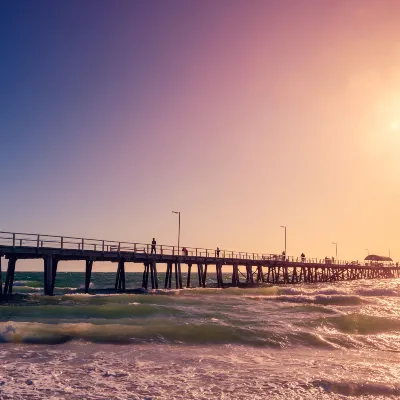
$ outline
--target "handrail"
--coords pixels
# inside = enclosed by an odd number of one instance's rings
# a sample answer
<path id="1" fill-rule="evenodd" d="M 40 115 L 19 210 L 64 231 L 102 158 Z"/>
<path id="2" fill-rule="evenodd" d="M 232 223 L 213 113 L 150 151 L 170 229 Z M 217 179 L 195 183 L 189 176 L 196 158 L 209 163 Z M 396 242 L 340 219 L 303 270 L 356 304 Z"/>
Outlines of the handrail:
<path id="1" fill-rule="evenodd" d="M 0 241 L 8 241 L 12 247 L 32 247 L 39 248 L 48 245 L 52 248 L 67 249 L 73 248 L 84 252 L 85 250 L 107 252 L 130 252 L 143 254 L 151 254 L 153 249 L 152 244 L 144 243 L 120 241 L 88 238 L 82 238 L 70 236 L 62 236 L 42 234 L 23 233 L 0 231 Z M 286 256 L 270 253 L 262 253 L 235 251 L 219 249 L 219 255 L 217 249 L 210 249 L 198 247 L 183 247 L 177 250 L 177 246 L 165 245 L 161 245 L 155 244 L 155 250 L 156 254 L 163 255 L 174 255 L 182 257 L 186 256 L 204 258 L 242 260 L 276 261 L 283 262 L 283 261 L 300 263 L 325 265 L 328 267 L 334 267 L 340 265 L 352 265 L 356 267 L 361 265 L 352 261 L 335 260 L 327 258 L 322 259 L 314 258 L 306 258 L 291 256 Z M 186 249 L 186 254 L 181 250 Z"/>

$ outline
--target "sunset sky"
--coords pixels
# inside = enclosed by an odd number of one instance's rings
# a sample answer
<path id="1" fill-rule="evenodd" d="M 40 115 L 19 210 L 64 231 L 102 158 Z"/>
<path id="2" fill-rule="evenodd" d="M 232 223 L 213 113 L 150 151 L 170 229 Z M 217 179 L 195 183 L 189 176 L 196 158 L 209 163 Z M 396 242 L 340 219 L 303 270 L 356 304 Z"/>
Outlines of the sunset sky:
<path id="1" fill-rule="evenodd" d="M 0 133 L 1 141 L 0 174 L 1 190 L 0 231 L 31 232 L 126 241 L 150 242 L 154 236 L 159 244 L 175 244 L 177 239 L 177 210 L 182 212 L 181 245 L 272 253 L 284 250 L 284 232 L 280 225 L 287 225 L 288 255 L 335 256 L 333 241 L 338 243 L 339 259 L 362 260 L 369 252 L 400 258 L 400 0 L 240 0 L 46 1 L 0 0 Z"/>

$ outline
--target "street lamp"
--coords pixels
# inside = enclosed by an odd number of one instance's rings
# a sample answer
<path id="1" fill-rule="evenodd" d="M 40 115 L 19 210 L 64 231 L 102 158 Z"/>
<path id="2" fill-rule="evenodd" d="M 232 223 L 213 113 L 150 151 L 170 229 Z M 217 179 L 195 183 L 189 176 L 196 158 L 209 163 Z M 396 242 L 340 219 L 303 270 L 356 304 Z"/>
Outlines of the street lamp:
<path id="1" fill-rule="evenodd" d="M 369 256 L 369 249 L 365 249 L 367 252 Z"/>
<path id="2" fill-rule="evenodd" d="M 284 228 L 285 232 L 285 251 L 284 249 L 285 253 L 285 260 L 287 256 L 287 237 L 286 233 L 287 227 L 285 226 L 281 226 L 279 227 Z"/>
<path id="3" fill-rule="evenodd" d="M 181 217 L 181 213 L 176 211 L 172 211 L 173 212 L 171 213 L 178 214 L 178 250 L 177 254 L 179 257 L 180 251 L 180 233 Z"/>
<path id="4" fill-rule="evenodd" d="M 336 261 L 337 259 L 337 243 L 336 242 L 332 242 L 332 245 L 333 243 L 336 247 Z"/>

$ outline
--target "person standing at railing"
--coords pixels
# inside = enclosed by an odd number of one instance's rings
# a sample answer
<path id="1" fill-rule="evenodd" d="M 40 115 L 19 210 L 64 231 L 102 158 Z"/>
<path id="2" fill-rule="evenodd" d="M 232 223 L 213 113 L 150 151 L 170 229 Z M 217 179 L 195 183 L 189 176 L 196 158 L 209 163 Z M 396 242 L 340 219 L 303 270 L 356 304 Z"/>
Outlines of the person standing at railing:
<path id="1" fill-rule="evenodd" d="M 304 264 L 305 260 L 305 254 L 303 253 L 301 253 L 301 260 Z"/>
<path id="2" fill-rule="evenodd" d="M 220 253 L 220 251 L 219 247 L 217 247 L 216 252 L 216 257 L 219 257 Z"/>
<path id="3" fill-rule="evenodd" d="M 154 254 L 152 253 L 156 254 L 156 242 L 155 238 L 153 238 L 151 248 L 151 254 Z"/>

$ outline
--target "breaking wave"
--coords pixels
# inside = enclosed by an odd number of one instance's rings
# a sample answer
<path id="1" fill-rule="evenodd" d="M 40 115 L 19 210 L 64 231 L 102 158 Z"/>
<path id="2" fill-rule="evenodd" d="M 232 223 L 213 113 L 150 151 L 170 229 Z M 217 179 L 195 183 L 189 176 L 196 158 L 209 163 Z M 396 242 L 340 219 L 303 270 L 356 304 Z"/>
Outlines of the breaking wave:
<path id="1" fill-rule="evenodd" d="M 400 331 L 400 320 L 383 317 L 359 314 L 360 313 L 354 313 L 352 314 L 342 315 L 324 318 L 322 321 L 322 325 L 330 327 L 347 334 L 356 334 L 361 335 L 376 334 Z"/>

